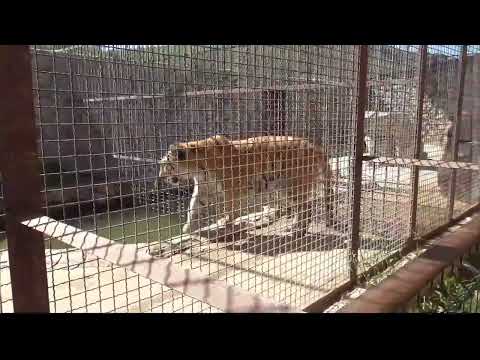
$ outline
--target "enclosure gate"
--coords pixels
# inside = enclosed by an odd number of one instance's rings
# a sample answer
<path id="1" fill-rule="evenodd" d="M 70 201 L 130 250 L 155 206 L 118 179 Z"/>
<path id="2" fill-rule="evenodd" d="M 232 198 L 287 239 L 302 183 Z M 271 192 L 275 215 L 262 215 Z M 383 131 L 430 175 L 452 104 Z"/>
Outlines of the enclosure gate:
<path id="1" fill-rule="evenodd" d="M 322 311 L 388 259 L 418 244 L 423 238 L 446 227 L 458 217 L 477 210 L 479 198 L 477 181 L 480 105 L 477 86 L 480 66 L 479 46 L 335 46 L 159 47 L 81 46 L 0 46 L 0 169 L 1 173 L 0 242 L 0 312 L 99 311 L 265 311 Z M 187 236 L 181 233 L 181 216 L 172 220 L 171 214 L 188 212 L 192 186 L 200 192 L 197 178 L 177 187 L 162 188 L 157 180 L 162 159 L 171 144 L 226 134 L 233 140 L 262 135 L 297 135 L 323 144 L 332 169 L 334 196 L 321 201 L 333 201 L 338 224 L 334 230 L 324 227 L 322 220 L 314 221 L 309 233 L 299 237 L 279 234 L 289 219 L 280 217 L 267 224 L 230 233 L 219 225 Z M 168 244 L 167 255 L 151 256 L 151 243 Z M 326 215 L 316 206 L 311 216 L 316 219 Z M 268 216 L 264 213 L 247 222 L 263 221 Z M 217 200 L 207 210 L 216 212 Z"/>

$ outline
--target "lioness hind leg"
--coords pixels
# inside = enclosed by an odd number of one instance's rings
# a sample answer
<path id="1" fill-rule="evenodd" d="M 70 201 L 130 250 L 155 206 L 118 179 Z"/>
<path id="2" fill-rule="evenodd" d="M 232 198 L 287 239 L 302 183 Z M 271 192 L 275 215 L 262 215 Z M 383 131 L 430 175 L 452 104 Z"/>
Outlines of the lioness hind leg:
<path id="1" fill-rule="evenodd" d="M 222 207 L 223 209 L 223 214 L 219 217 L 222 219 L 218 222 L 224 226 L 230 228 L 232 227 L 235 220 L 241 216 L 240 201 L 230 194 L 226 194 L 224 198 L 224 202 Z"/>
<path id="2" fill-rule="evenodd" d="M 337 198 L 333 187 L 325 185 L 325 198 L 326 226 L 331 228 L 337 229 L 338 225 L 336 213 L 337 207 L 338 206 L 337 202 Z"/>
<path id="3" fill-rule="evenodd" d="M 312 217 L 313 213 L 312 208 L 312 204 L 311 200 L 296 206 L 297 212 L 297 216 L 295 222 L 289 227 L 291 231 L 293 238 L 298 239 L 306 235 L 308 231 L 308 228 L 313 221 Z"/>
<path id="4" fill-rule="evenodd" d="M 331 172 L 330 168 L 327 168 L 323 184 L 324 193 L 324 197 L 326 217 L 326 226 L 330 228 L 338 229 L 337 214 L 336 215 L 338 205 L 336 193 L 333 185 L 331 176 Z"/>

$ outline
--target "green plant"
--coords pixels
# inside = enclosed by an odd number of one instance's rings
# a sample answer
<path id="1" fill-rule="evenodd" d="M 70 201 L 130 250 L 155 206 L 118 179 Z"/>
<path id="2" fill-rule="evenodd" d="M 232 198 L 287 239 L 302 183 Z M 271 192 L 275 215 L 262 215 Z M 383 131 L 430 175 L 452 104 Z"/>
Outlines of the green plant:
<path id="1" fill-rule="evenodd" d="M 418 312 L 435 313 L 443 313 L 476 312 L 479 310 L 480 303 L 479 305 L 478 293 L 480 290 L 480 277 L 476 277 L 472 279 L 468 280 L 463 279 L 457 275 L 449 275 L 444 277 L 443 281 L 436 285 L 431 296 L 421 301 L 418 307 Z"/>

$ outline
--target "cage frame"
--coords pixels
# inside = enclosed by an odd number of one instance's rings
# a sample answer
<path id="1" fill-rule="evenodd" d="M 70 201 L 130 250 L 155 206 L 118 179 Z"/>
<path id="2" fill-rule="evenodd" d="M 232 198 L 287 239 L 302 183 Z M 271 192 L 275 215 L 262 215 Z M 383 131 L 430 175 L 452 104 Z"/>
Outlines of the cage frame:
<path id="1" fill-rule="evenodd" d="M 7 235 L 9 242 L 8 250 L 11 263 L 13 301 L 16 312 L 48 312 L 48 296 L 44 246 L 42 231 L 28 229 L 27 223 L 38 218 L 40 204 L 39 193 L 40 185 L 35 174 L 35 162 L 31 155 L 35 152 L 35 122 L 33 110 L 33 95 L 24 89 L 32 89 L 29 46 L 0 46 L 0 57 L 3 61 L 0 65 L 0 73 L 7 75 L 0 86 L 1 94 L 0 114 L 3 119 L 2 126 L 10 123 L 7 119 L 16 118 L 15 127 L 4 133 L 10 135 L 14 133 L 21 138 L 25 138 L 25 142 L 12 142 L 13 137 L 3 136 L 0 141 L 4 147 L 0 153 L 2 157 L 0 166 L 4 178 L 5 194 L 5 201 L 7 205 Z M 426 60 L 428 45 L 421 45 L 419 73 L 416 79 L 419 84 L 415 153 L 413 158 L 409 159 L 390 157 L 365 157 L 363 149 L 363 136 L 365 109 L 368 86 L 374 82 L 367 80 L 368 68 L 368 45 L 357 45 L 359 55 L 357 65 L 359 70 L 356 87 L 357 109 L 355 122 L 356 130 L 356 151 L 353 181 L 353 210 L 350 263 L 350 278 L 348 282 L 339 286 L 333 294 L 341 293 L 359 283 L 358 264 L 358 250 L 360 234 L 360 215 L 362 176 L 362 166 L 366 162 L 396 165 L 401 164 L 413 166 L 412 192 L 414 200 L 418 191 L 418 172 L 421 167 L 442 168 L 453 169 L 453 174 L 449 187 L 449 224 L 453 219 L 453 207 L 455 196 L 456 169 L 480 170 L 480 166 L 472 162 L 461 162 L 457 161 L 463 95 L 467 57 L 467 45 L 462 46 L 460 64 L 458 71 L 458 96 L 452 155 L 453 161 L 424 160 L 420 159 L 423 103 Z M 225 90 L 213 90 L 186 92 L 186 96 L 197 96 L 258 91 L 273 97 L 280 93 L 280 100 L 284 101 L 282 93 L 290 88 L 287 86 L 257 89 L 240 88 Z M 416 208 L 417 204 L 415 199 L 412 203 L 409 242 L 415 240 Z M 323 85 L 293 85 L 294 89 L 309 89 Z M 325 305 L 327 301 L 323 298 L 306 308 L 318 308 L 319 304 Z M 36 281 L 25 282 L 25 269 L 28 269 L 28 278 Z M 21 174 L 31 174 L 32 183 L 24 183 L 29 177 Z M 14 169 L 4 164 L 10 164 L 13 158 L 16 162 Z M 281 109 L 279 118 L 282 123 L 286 121 Z M 18 190 L 19 185 L 29 190 L 23 192 Z M 241 303 L 241 309 L 245 310 L 245 303 Z M 149 161 L 144 158 L 137 158 L 141 161 Z M 27 242 L 36 245 L 25 246 Z M 249 301 L 256 297 L 253 293 Z M 21 264 L 21 273 L 17 264 Z M 230 310 L 225 305 L 223 310 Z M 265 311 L 272 310 L 267 306 Z"/>

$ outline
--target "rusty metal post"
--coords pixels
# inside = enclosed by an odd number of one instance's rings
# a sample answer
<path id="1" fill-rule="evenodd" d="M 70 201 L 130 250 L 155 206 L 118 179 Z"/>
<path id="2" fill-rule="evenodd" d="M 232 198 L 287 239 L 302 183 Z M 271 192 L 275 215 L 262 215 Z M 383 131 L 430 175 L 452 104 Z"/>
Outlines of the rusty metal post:
<path id="1" fill-rule="evenodd" d="M 356 283 L 358 279 L 358 252 L 360 245 L 360 227 L 361 199 L 362 177 L 362 172 L 364 145 L 364 120 L 368 94 L 367 89 L 368 55 L 368 45 L 360 45 L 359 50 L 357 82 L 357 108 L 355 132 L 356 136 L 355 141 L 355 158 L 353 180 L 353 190 L 352 223 L 352 231 L 351 236 L 352 240 L 350 258 L 350 279 L 352 284 Z"/>
<path id="2" fill-rule="evenodd" d="M 418 72 L 417 95 L 416 132 L 414 155 L 414 159 L 420 159 L 423 149 L 423 141 L 422 137 L 423 123 L 423 112 L 425 88 L 425 82 L 427 69 L 428 45 L 422 45 L 419 50 L 420 55 L 419 60 Z M 416 233 L 418 198 L 419 168 L 418 166 L 413 166 L 412 181 L 412 195 L 410 217 L 410 230 L 409 243 L 414 240 Z"/>
<path id="3" fill-rule="evenodd" d="M 463 101 L 467 56 L 468 45 L 463 45 L 461 51 L 461 59 L 458 72 L 458 89 L 456 110 L 455 117 L 455 122 L 452 137 L 453 144 L 452 153 L 452 161 L 458 161 L 458 155 L 460 128 L 462 119 Z M 453 216 L 455 199 L 456 179 L 457 170 L 452 168 L 452 175 L 449 183 L 448 206 L 448 220 L 450 221 Z"/>
<path id="4" fill-rule="evenodd" d="M 49 312 L 48 286 L 43 235 L 22 225 L 21 221 L 41 215 L 41 201 L 40 197 L 41 181 L 38 171 L 38 160 L 36 152 L 36 130 L 34 116 L 32 85 L 31 57 L 29 46 L 0 46 L 0 169 L 4 183 L 4 197 L 6 209 L 6 229 L 10 267 L 13 302 L 15 312 Z"/>

